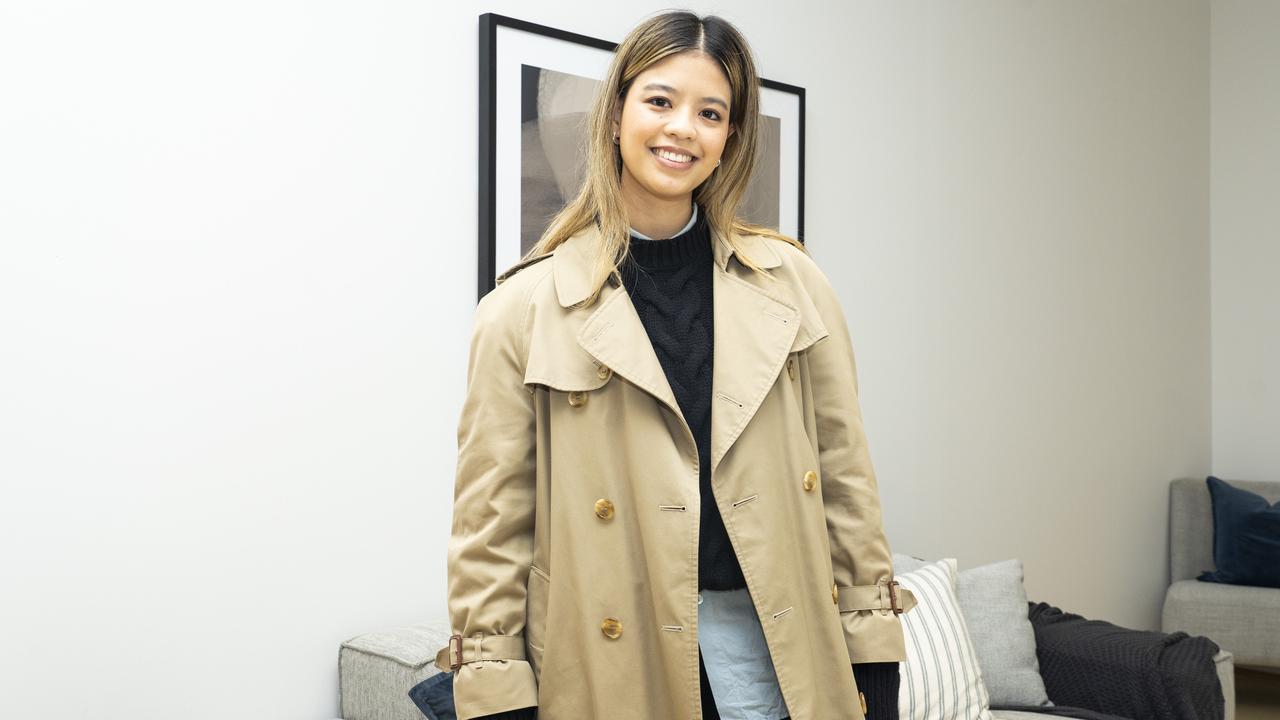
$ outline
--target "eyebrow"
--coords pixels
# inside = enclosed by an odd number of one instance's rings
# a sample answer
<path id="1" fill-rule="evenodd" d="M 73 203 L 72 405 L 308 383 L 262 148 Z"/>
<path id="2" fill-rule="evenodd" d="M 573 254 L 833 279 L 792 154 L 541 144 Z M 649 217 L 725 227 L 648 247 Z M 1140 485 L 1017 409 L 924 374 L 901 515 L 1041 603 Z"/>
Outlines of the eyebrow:
<path id="1" fill-rule="evenodd" d="M 660 90 L 672 94 L 680 94 L 677 89 L 668 85 L 657 83 L 649 83 L 641 89 L 644 90 Z M 707 96 L 700 99 L 702 102 L 720 105 L 726 112 L 729 109 L 727 103 L 718 97 L 711 96 Z"/>

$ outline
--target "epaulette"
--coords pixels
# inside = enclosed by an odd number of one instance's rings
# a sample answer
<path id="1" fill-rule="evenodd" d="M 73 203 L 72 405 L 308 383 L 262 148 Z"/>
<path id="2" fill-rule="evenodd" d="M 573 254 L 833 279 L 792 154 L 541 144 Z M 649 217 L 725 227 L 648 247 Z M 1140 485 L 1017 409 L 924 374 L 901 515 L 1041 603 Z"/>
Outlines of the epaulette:
<path id="1" fill-rule="evenodd" d="M 498 276 L 495 281 L 495 286 L 500 284 L 523 268 L 545 259 L 551 257 L 553 253 L 543 253 L 545 254 L 522 260 L 509 268 Z"/>

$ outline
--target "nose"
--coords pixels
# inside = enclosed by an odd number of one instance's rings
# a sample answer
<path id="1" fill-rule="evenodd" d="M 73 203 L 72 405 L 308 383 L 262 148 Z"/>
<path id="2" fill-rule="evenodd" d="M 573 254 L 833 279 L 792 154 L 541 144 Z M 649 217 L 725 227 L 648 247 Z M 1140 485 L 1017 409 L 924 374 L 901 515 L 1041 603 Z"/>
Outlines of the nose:
<path id="1" fill-rule="evenodd" d="M 696 133 L 694 129 L 694 125 L 684 113 L 672 113 L 666 127 L 667 133 L 677 137 L 688 139 L 693 138 Z"/>

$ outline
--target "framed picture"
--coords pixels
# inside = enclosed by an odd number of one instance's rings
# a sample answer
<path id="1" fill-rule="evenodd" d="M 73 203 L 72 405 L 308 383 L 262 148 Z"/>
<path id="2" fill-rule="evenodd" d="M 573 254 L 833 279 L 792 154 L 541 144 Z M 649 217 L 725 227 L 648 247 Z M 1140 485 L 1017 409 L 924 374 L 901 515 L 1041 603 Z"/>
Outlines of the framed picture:
<path id="1" fill-rule="evenodd" d="M 494 288 L 497 275 L 514 265 L 538 240 L 552 218 L 579 190 L 585 166 L 586 120 L 593 97 L 612 60 L 617 43 L 491 13 L 479 15 L 479 197 L 478 299 Z M 772 227 L 803 241 L 805 89 L 761 78 L 761 150 L 757 168 L 739 212 L 745 220 Z"/>

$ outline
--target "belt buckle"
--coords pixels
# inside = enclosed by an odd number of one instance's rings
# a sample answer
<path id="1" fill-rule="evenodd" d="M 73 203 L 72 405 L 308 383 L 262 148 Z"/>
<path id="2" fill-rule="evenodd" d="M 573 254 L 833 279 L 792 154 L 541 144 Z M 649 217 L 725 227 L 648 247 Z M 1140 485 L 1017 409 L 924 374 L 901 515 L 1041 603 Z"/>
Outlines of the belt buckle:
<path id="1" fill-rule="evenodd" d="M 456 655 L 456 659 L 451 656 L 450 663 L 450 672 L 454 672 L 463 664 L 462 660 L 463 650 L 463 637 L 459 634 L 452 634 L 449 639 L 449 644 L 450 654 L 453 655 L 454 651 L 454 641 L 457 640 Z"/>
<path id="2" fill-rule="evenodd" d="M 892 580 L 888 585 L 891 607 L 895 615 L 901 615 L 904 611 L 898 602 L 898 596 L 895 588 L 901 584 L 896 580 Z"/>

